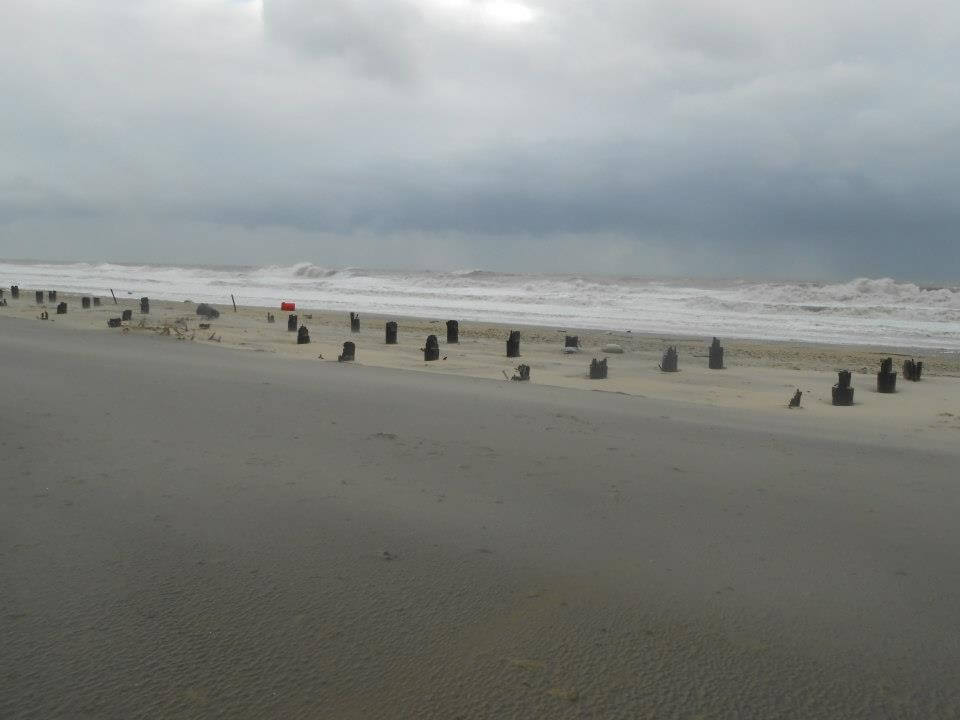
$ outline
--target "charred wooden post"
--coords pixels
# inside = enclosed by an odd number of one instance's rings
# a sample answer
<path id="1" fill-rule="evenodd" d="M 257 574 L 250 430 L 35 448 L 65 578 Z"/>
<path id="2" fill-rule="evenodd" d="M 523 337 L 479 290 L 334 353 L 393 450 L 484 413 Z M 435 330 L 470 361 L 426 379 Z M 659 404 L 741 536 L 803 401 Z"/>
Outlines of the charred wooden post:
<path id="1" fill-rule="evenodd" d="M 292 332 L 296 332 L 298 328 L 298 316 L 295 314 L 289 314 L 288 317 L 288 331 Z"/>
<path id="2" fill-rule="evenodd" d="M 101 306 L 101 299 L 102 298 L 94 296 L 96 297 L 93 297 L 93 307 L 97 307 Z"/>
<path id="3" fill-rule="evenodd" d="M 904 379 L 914 382 L 920 381 L 922 375 L 923 361 L 915 361 L 912 358 L 904 361 L 902 370 Z"/>
<path id="4" fill-rule="evenodd" d="M 438 341 L 436 335 L 430 335 L 427 339 L 424 349 L 423 349 L 425 361 L 434 361 L 439 360 L 439 354 L 440 356 Z"/>
<path id="5" fill-rule="evenodd" d="M 838 372 L 838 383 L 832 387 L 832 401 L 834 406 L 848 406 L 853 405 L 854 389 L 850 386 L 851 380 L 851 372 L 844 370 Z"/>
<path id="6" fill-rule="evenodd" d="M 525 364 L 519 364 L 516 369 L 516 374 L 512 376 L 511 381 L 530 381 L 530 366 Z"/>
<path id="7" fill-rule="evenodd" d="M 140 314 L 149 314 L 150 312 L 149 297 L 142 297 L 140 300 Z"/>
<path id="8" fill-rule="evenodd" d="M 590 379 L 606 379 L 608 376 L 608 368 L 607 359 L 597 360 L 596 358 L 591 361 L 591 364 L 589 370 L 589 375 Z"/>
<path id="9" fill-rule="evenodd" d="M 51 302 L 56 302 L 57 300 L 57 291 L 52 290 L 47 292 L 48 301 Z"/>
<path id="10" fill-rule="evenodd" d="M 894 393 L 896 390 L 896 382 L 897 374 L 893 369 L 892 358 L 886 358 L 881 363 L 881 368 L 877 375 L 877 391 L 880 393 Z"/>
<path id="11" fill-rule="evenodd" d="M 67 314 L 67 302 L 62 302 L 57 305 L 56 313 L 59 315 Z"/>
<path id="12" fill-rule="evenodd" d="M 83 297 L 81 298 L 82 308 L 85 309 L 89 309 L 91 305 L 91 298 L 89 297 Z"/>
<path id="13" fill-rule="evenodd" d="M 352 312 L 350 314 L 350 327 L 352 333 L 360 333 L 360 318 L 358 313 Z"/>
<path id="14" fill-rule="evenodd" d="M 799 408 L 801 404 L 802 392 L 800 389 L 797 389 L 793 396 L 789 401 L 788 406 L 791 408 Z"/>
<path id="15" fill-rule="evenodd" d="M 310 340 L 308 328 L 304 325 L 301 325 L 298 331 L 297 340 L 297 345 L 309 344 Z"/>
<path id="16" fill-rule="evenodd" d="M 675 346 L 669 346 L 663 356 L 660 368 L 663 372 L 678 372 L 678 354 Z"/>
<path id="17" fill-rule="evenodd" d="M 385 344 L 397 344 L 398 338 L 398 324 L 394 321 L 387 321 L 385 327 Z"/>
<path id="18" fill-rule="evenodd" d="M 119 318 L 109 318 L 107 322 L 109 328 L 117 328 L 121 327 L 122 320 L 118 317 Z"/>
<path id="19" fill-rule="evenodd" d="M 11 299 L 19 299 L 19 287 L 15 285 L 13 285 L 10 289 Z"/>
<path id="20" fill-rule="evenodd" d="M 459 344 L 459 323 L 455 320 L 449 320 L 446 322 L 447 340 L 447 344 Z"/>
<path id="21" fill-rule="evenodd" d="M 711 345 L 709 349 L 709 369 L 724 369 L 724 349 L 720 344 L 718 338 L 714 337 Z"/>
<path id="22" fill-rule="evenodd" d="M 268 324 L 272 324 L 275 323 L 275 316 L 271 313 L 268 312 L 266 316 L 266 320 Z"/>
<path id="23" fill-rule="evenodd" d="M 132 321 L 132 309 L 123 309 L 122 312 L 122 321 Z"/>
<path id="24" fill-rule="evenodd" d="M 338 358 L 338 362 L 355 361 L 355 343 L 348 341 L 343 343 L 343 349 L 342 353 Z"/>
<path id="25" fill-rule="evenodd" d="M 506 343 L 506 356 L 509 358 L 513 358 L 520 357 L 520 331 L 510 331 L 509 337 Z"/>
<path id="26" fill-rule="evenodd" d="M 35 292 L 36 304 L 38 305 L 42 305 L 43 303 L 44 294 L 43 291 L 37 291 Z"/>
<path id="27" fill-rule="evenodd" d="M 567 348 L 580 348 L 579 336 L 574 336 L 566 335 L 564 347 Z"/>

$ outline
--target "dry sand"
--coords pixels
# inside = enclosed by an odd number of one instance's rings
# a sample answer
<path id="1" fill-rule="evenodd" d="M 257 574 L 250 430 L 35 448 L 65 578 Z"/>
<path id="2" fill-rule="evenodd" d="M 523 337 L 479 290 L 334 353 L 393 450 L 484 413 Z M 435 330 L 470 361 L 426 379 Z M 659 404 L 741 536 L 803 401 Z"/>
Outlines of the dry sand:
<path id="1" fill-rule="evenodd" d="M 213 327 L 223 342 L 176 340 L 147 329 L 107 331 L 109 307 L 83 312 L 71 301 L 71 312 L 48 323 L 0 317 L 0 718 L 106 717 L 473 718 L 952 718 L 960 715 L 958 622 L 960 618 L 960 497 L 956 485 L 960 420 L 960 381 L 941 374 L 887 397 L 871 391 L 871 376 L 855 376 L 858 406 L 836 409 L 826 403 L 835 365 L 875 365 L 871 350 L 726 342 L 731 368 L 720 373 L 699 369 L 682 343 L 679 375 L 657 373 L 659 339 L 617 337 L 629 352 L 611 358 L 611 380 L 592 382 L 581 376 L 604 335 L 582 333 L 588 351 L 572 358 L 559 355 L 560 332 L 524 328 L 523 360 L 534 367 L 533 384 L 502 381 L 504 328 L 462 324 L 462 346 L 446 348 L 439 325 L 405 320 L 399 348 L 382 346 L 382 321 L 365 317 L 360 339 L 346 332 L 346 317 L 313 313 L 311 346 L 294 346 L 282 314 L 268 327 L 259 309 L 226 314 Z M 416 351 L 433 327 L 449 360 L 425 365 Z M 193 306 L 154 303 L 150 323 L 191 315 Z M 358 341 L 358 364 L 326 363 L 346 338 Z M 812 391 L 799 412 L 782 407 L 796 386 Z M 226 352 L 226 343 L 262 352 Z M 36 313 L 16 305 L 6 315 Z"/>

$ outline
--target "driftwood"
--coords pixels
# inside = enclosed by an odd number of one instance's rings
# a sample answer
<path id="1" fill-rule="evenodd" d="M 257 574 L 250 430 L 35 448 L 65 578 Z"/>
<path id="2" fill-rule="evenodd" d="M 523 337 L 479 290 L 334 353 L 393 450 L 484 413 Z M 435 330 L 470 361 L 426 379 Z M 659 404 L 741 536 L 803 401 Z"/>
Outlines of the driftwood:
<path id="1" fill-rule="evenodd" d="M 385 344 L 397 344 L 398 338 L 398 324 L 394 321 L 388 321 L 385 325 Z"/>
<path id="2" fill-rule="evenodd" d="M 305 344 L 309 344 L 310 340 L 308 328 L 304 324 L 298 329 L 297 344 L 300 345 Z"/>
<path id="3" fill-rule="evenodd" d="M 352 333 L 360 333 L 360 318 L 358 313 L 352 312 L 350 314 L 350 327 Z"/>
<path id="4" fill-rule="evenodd" d="M 513 358 L 520 357 L 520 331 L 510 331 L 508 339 L 506 343 L 506 356 L 509 358 Z"/>
<path id="5" fill-rule="evenodd" d="M 853 405 L 854 389 L 850 386 L 851 380 L 851 373 L 846 370 L 838 372 L 838 383 L 832 387 L 832 401 L 834 406 L 848 406 Z"/>
<path id="6" fill-rule="evenodd" d="M 889 357 L 881 361 L 881 365 L 880 370 L 877 375 L 877 392 L 887 394 L 896 392 L 896 382 L 897 374 L 893 369 L 893 359 Z"/>
<path id="7" fill-rule="evenodd" d="M 429 335 L 426 341 L 425 347 L 423 348 L 424 358 L 425 361 L 434 361 L 439 360 L 439 347 L 436 335 Z"/>
<path id="8" fill-rule="evenodd" d="M 525 364 L 519 364 L 516 369 L 516 374 L 512 376 L 511 381 L 530 381 L 530 366 Z"/>
<path id="9" fill-rule="evenodd" d="M 710 369 L 724 369 L 724 350 L 719 341 L 715 336 L 709 349 L 709 356 L 708 365 Z"/>
<path id="10" fill-rule="evenodd" d="M 904 361 L 902 368 L 902 372 L 904 379 L 914 382 L 917 382 L 921 380 L 923 365 L 923 361 L 916 361 L 911 358 Z"/>
<path id="11" fill-rule="evenodd" d="M 589 370 L 589 375 L 590 379 L 606 379 L 608 376 L 608 369 L 607 358 L 603 358 L 602 360 L 597 360 L 596 358 L 591 361 L 591 364 Z"/>
<path id="12" fill-rule="evenodd" d="M 789 400 L 788 407 L 793 408 L 799 408 L 801 404 L 802 392 L 800 389 L 797 389 L 792 398 Z"/>
<path id="13" fill-rule="evenodd" d="M 342 353 L 338 358 L 338 362 L 355 361 L 355 343 L 348 341 L 343 343 L 343 349 Z"/>
<path id="14" fill-rule="evenodd" d="M 675 346 L 669 346 L 662 357 L 662 361 L 659 367 L 664 372 L 678 372 L 678 354 Z"/>
<path id="15" fill-rule="evenodd" d="M 459 344 L 459 323 L 455 320 L 450 320 L 446 322 L 447 334 L 447 344 Z"/>
<path id="16" fill-rule="evenodd" d="M 289 314 L 288 317 L 288 331 L 292 332 L 296 332 L 298 328 L 298 316 L 295 314 Z"/>
<path id="17" fill-rule="evenodd" d="M 210 329 L 211 325 L 210 323 L 198 323 L 198 328 L 202 330 Z"/>

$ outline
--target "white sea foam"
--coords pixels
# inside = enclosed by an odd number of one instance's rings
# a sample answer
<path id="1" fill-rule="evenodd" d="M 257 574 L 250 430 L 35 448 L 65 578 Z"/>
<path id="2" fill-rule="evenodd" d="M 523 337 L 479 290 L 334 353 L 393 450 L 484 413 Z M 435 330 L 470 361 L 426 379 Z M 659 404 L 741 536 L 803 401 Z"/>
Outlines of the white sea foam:
<path id="1" fill-rule="evenodd" d="M 472 269 L 450 272 L 373 270 L 361 268 L 330 268 L 307 263 L 253 267 L 193 267 L 76 263 L 65 264 L 0 262 L 0 284 L 107 295 L 110 288 L 121 296 L 228 303 L 232 293 L 240 303 L 272 307 L 289 298 L 304 307 L 427 317 L 649 332 L 676 335 L 718 335 L 745 338 L 890 345 L 901 347 L 960 349 L 960 289 L 954 287 L 928 288 L 887 278 L 860 278 L 842 283 L 821 283 L 678 280 L 562 274 L 551 275 L 503 273 Z"/>

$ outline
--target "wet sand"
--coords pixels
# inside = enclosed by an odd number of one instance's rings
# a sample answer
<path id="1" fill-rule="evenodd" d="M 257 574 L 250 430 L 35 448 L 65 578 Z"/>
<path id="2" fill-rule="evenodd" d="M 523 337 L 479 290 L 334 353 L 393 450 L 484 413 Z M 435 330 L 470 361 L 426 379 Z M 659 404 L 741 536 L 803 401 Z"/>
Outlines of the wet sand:
<path id="1" fill-rule="evenodd" d="M 144 331 L 125 334 L 0 317 L 0 637 L 0 718 L 264 718 L 663 718 L 951 718 L 959 713 L 960 551 L 956 378 L 934 377 L 891 397 L 874 394 L 854 409 L 770 407 L 733 365 L 721 379 L 702 379 L 694 370 L 675 376 L 716 394 L 716 402 L 661 393 L 585 392 L 577 387 L 513 383 L 424 368 L 422 372 L 321 361 L 284 352 L 236 352 Z M 830 369 L 762 367 L 769 388 L 808 372 L 818 383 Z"/>

